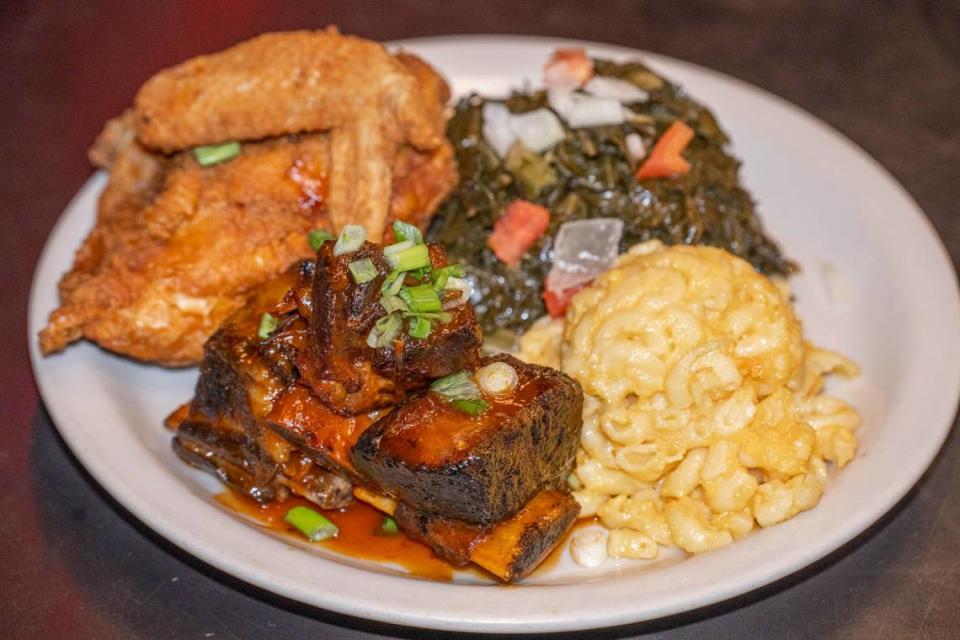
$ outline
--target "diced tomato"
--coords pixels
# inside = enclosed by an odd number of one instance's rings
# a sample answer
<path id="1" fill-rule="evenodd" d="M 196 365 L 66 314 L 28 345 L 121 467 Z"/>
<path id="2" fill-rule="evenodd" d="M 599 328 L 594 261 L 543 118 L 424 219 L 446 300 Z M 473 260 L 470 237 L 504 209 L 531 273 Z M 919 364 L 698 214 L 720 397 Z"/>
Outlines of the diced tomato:
<path id="1" fill-rule="evenodd" d="M 518 198 L 510 204 L 495 224 L 492 234 L 488 237 L 487 245 L 501 261 L 511 267 L 519 263 L 525 253 L 545 232 L 549 224 L 550 214 L 546 208 Z"/>
<path id="2" fill-rule="evenodd" d="M 559 291 L 549 290 L 544 291 L 543 296 L 548 313 L 551 318 L 559 318 L 564 316 L 573 297 L 579 292 L 589 285 L 589 283 L 585 283 L 580 285 Z"/>
<path id="3" fill-rule="evenodd" d="M 668 177 L 689 172 L 690 164 L 681 155 L 696 133 L 691 128 L 682 122 L 676 120 L 660 137 L 655 144 L 649 155 L 636 172 L 636 179 Z"/>
<path id="4" fill-rule="evenodd" d="M 587 83 L 593 75 L 593 61 L 587 56 L 585 48 L 573 48 L 569 49 L 556 49 L 544 68 L 544 83 L 548 89 L 575 89 L 581 87 Z"/>

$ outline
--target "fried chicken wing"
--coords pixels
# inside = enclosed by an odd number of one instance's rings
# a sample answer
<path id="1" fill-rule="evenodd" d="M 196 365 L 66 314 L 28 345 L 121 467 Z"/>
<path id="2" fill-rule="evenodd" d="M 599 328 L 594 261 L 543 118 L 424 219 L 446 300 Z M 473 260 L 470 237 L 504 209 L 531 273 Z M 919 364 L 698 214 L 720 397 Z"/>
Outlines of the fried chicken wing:
<path id="1" fill-rule="evenodd" d="M 446 84 L 426 63 L 405 54 L 392 57 L 380 45 L 328 31 L 265 35 L 218 54 L 203 56 L 158 74 L 143 86 L 134 109 L 108 123 L 90 153 L 94 163 L 110 170 L 110 182 L 101 197 L 97 225 L 78 250 L 73 268 L 60 282 L 61 304 L 39 337 L 43 353 L 52 353 L 83 337 L 119 353 L 171 367 L 199 362 L 204 341 L 227 316 L 244 304 L 248 292 L 298 260 L 314 256 L 306 237 L 310 230 L 323 227 L 337 233 L 346 223 L 364 224 L 371 239 L 380 239 L 391 220 L 405 220 L 423 227 L 456 180 L 452 150 L 443 137 Z M 243 141 L 241 155 L 221 164 L 202 167 L 191 153 L 192 146 L 233 139 Z"/>
<path id="2" fill-rule="evenodd" d="M 142 87 L 135 100 L 138 137 L 146 146 L 166 151 L 233 140 L 247 140 L 308 131 L 330 131 L 333 157 L 330 177 L 328 206 L 332 222 L 339 227 L 363 214 L 373 217 L 373 240 L 379 240 L 390 197 L 391 169 L 398 144 L 408 144 L 421 151 L 434 149 L 444 142 L 443 103 L 437 100 L 435 84 L 418 81 L 418 76 L 430 75 L 410 61 L 392 56 L 379 44 L 328 30 L 265 34 L 218 53 L 198 57 L 157 74 Z"/>

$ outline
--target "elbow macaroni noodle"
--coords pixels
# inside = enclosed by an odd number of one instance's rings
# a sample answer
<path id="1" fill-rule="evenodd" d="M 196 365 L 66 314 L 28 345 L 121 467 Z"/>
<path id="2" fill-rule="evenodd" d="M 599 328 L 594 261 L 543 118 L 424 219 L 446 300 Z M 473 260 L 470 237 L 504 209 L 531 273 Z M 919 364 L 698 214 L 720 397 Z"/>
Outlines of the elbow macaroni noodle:
<path id="1" fill-rule="evenodd" d="M 742 260 L 714 247 L 664 246 L 655 240 L 631 248 L 612 268 L 574 298 L 564 320 L 542 320 L 521 338 L 521 358 L 560 369 L 581 383 L 585 397 L 581 443 L 572 485 L 583 516 L 596 516 L 610 532 L 606 542 L 610 557 L 653 558 L 661 545 L 675 545 L 694 554 L 729 544 L 754 529 L 777 524 L 817 505 L 827 477 L 827 463 L 843 468 L 855 455 L 860 415 L 844 401 L 821 394 L 826 374 L 858 375 L 858 367 L 844 356 L 806 344 L 786 293 Z"/>

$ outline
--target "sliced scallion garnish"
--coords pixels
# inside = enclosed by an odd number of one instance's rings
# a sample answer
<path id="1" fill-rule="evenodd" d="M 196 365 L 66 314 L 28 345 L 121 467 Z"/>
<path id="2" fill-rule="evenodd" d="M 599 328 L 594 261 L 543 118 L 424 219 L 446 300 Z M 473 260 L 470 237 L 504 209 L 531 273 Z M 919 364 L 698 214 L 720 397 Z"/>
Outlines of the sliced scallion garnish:
<path id="1" fill-rule="evenodd" d="M 399 528 L 396 521 L 391 516 L 384 516 L 382 523 L 378 529 L 374 531 L 374 535 L 381 536 L 394 536 L 399 534 Z"/>
<path id="2" fill-rule="evenodd" d="M 417 313 L 409 311 L 405 311 L 404 314 L 407 317 L 421 317 L 428 320 L 435 321 L 445 324 L 451 322 L 453 318 L 453 314 L 449 312 L 425 313 Z"/>
<path id="3" fill-rule="evenodd" d="M 375 279 L 378 274 L 377 269 L 372 260 L 366 258 L 349 263 L 348 267 L 352 275 L 354 280 L 357 284 L 361 284 L 369 282 Z"/>
<path id="4" fill-rule="evenodd" d="M 430 386 L 431 390 L 451 400 L 456 399 L 479 399 L 481 395 L 480 391 L 469 372 L 463 370 L 435 380 Z"/>
<path id="5" fill-rule="evenodd" d="M 404 284 L 405 275 L 398 271 L 392 271 L 384 280 L 381 286 L 381 294 L 385 296 L 396 296 L 402 288 Z"/>
<path id="6" fill-rule="evenodd" d="M 384 247 L 383 252 L 385 257 L 389 257 L 412 247 L 416 244 L 410 240 L 404 240 Z"/>
<path id="7" fill-rule="evenodd" d="M 430 335 L 432 325 L 431 321 L 421 316 L 414 316 L 410 321 L 408 332 L 411 337 L 419 339 L 423 339 Z"/>
<path id="8" fill-rule="evenodd" d="M 311 508 L 303 506 L 295 506 L 285 514 L 284 519 L 287 523 L 293 526 L 311 541 L 321 541 L 338 536 L 339 529 L 336 525 L 324 516 Z"/>
<path id="9" fill-rule="evenodd" d="M 399 295 L 407 305 L 411 312 L 418 313 L 434 313 L 442 311 L 442 303 L 435 289 L 429 284 L 410 287 L 405 287 L 399 291 Z"/>
<path id="10" fill-rule="evenodd" d="M 369 333 L 367 339 L 367 344 L 372 348 L 380 348 L 389 345 L 397 336 L 402 328 L 403 321 L 399 314 L 391 313 L 379 319 Z"/>
<path id="11" fill-rule="evenodd" d="M 415 244 L 423 244 L 423 237 L 421 231 L 415 226 L 405 222 L 399 221 L 395 221 L 392 226 L 397 241 L 400 242 L 409 240 Z"/>
<path id="12" fill-rule="evenodd" d="M 224 162 L 233 158 L 240 154 L 241 148 L 240 143 L 236 141 L 232 141 L 223 144 L 199 146 L 194 148 L 193 152 L 197 161 L 201 166 L 208 167 Z"/>
<path id="13" fill-rule="evenodd" d="M 407 247 L 401 250 L 390 253 L 387 251 L 392 247 L 387 247 L 384 251 L 384 255 L 393 268 L 398 271 L 407 272 L 430 266 L 430 262 L 429 251 L 426 245 L 421 244 Z"/>
<path id="14" fill-rule="evenodd" d="M 446 288 L 449 277 L 463 278 L 466 274 L 466 269 L 461 265 L 455 264 L 442 267 L 438 269 L 434 270 L 432 278 L 433 286 L 438 290 L 442 290 Z"/>
<path id="15" fill-rule="evenodd" d="M 393 295 L 384 295 L 380 300 L 380 304 L 386 313 L 392 313 L 396 311 L 405 312 L 410 312 L 407 306 L 399 296 Z"/>
<path id="16" fill-rule="evenodd" d="M 478 416 L 488 409 L 489 404 L 486 400 L 480 399 L 456 399 L 451 401 L 452 405 L 459 410 L 471 416 Z"/>
<path id="17" fill-rule="evenodd" d="M 482 397 L 481 391 L 474 381 L 472 375 L 466 371 L 461 371 L 436 380 L 431 384 L 430 389 L 441 396 L 459 410 L 472 416 L 481 415 L 490 405 Z"/>
<path id="18" fill-rule="evenodd" d="M 258 337 L 265 340 L 276 331 L 279 323 L 278 318 L 269 313 L 263 313 L 260 319 L 258 330 Z"/>
<path id="19" fill-rule="evenodd" d="M 334 239 L 334 237 L 332 233 L 325 229 L 316 229 L 310 231 L 308 234 L 308 242 L 310 246 L 314 251 L 318 251 L 325 242 Z"/>
<path id="20" fill-rule="evenodd" d="M 366 229 L 362 225 L 349 224 L 344 226 L 333 250 L 333 255 L 338 256 L 353 252 L 360 248 L 366 239 L 367 235 Z"/>

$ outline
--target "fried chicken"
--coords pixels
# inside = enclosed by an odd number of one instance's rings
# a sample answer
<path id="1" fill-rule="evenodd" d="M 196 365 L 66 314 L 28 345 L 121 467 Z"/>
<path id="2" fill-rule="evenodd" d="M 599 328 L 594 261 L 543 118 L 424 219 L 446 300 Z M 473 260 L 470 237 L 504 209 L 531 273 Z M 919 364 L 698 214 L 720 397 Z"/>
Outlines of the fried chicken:
<path id="1" fill-rule="evenodd" d="M 92 162 L 110 170 L 110 181 L 100 199 L 97 225 L 79 248 L 73 267 L 60 282 L 61 303 L 40 335 L 41 350 L 48 355 L 83 337 L 132 358 L 173 366 L 191 365 L 201 360 L 203 343 L 227 316 L 242 306 L 249 292 L 296 261 L 314 256 L 306 238 L 309 230 L 324 228 L 337 232 L 348 223 L 364 224 L 371 239 L 379 240 L 390 222 L 399 218 L 423 227 L 456 180 L 452 150 L 443 135 L 447 85 L 426 63 L 405 54 L 393 56 L 378 44 L 329 31 L 268 34 L 210 56 L 203 56 L 156 74 L 138 93 L 134 109 L 108 123 L 91 151 Z M 196 145 L 243 140 L 241 155 L 216 166 L 201 167 L 190 150 Z"/>
<path id="2" fill-rule="evenodd" d="M 440 146 L 444 139 L 443 101 L 437 101 L 435 87 L 410 70 L 411 63 L 390 55 L 377 43 L 328 30 L 265 34 L 215 54 L 197 57 L 153 76 L 138 92 L 135 102 L 137 136 L 146 146 L 167 151 L 233 140 L 248 140 L 308 131 L 330 131 L 333 158 L 327 203 L 332 223 L 338 227 L 365 216 L 385 215 L 390 196 L 391 169 L 398 144 L 407 144 L 423 152 Z M 371 220 L 372 239 L 377 241 L 385 218 Z M 416 65 L 419 76 L 428 75 Z"/>

